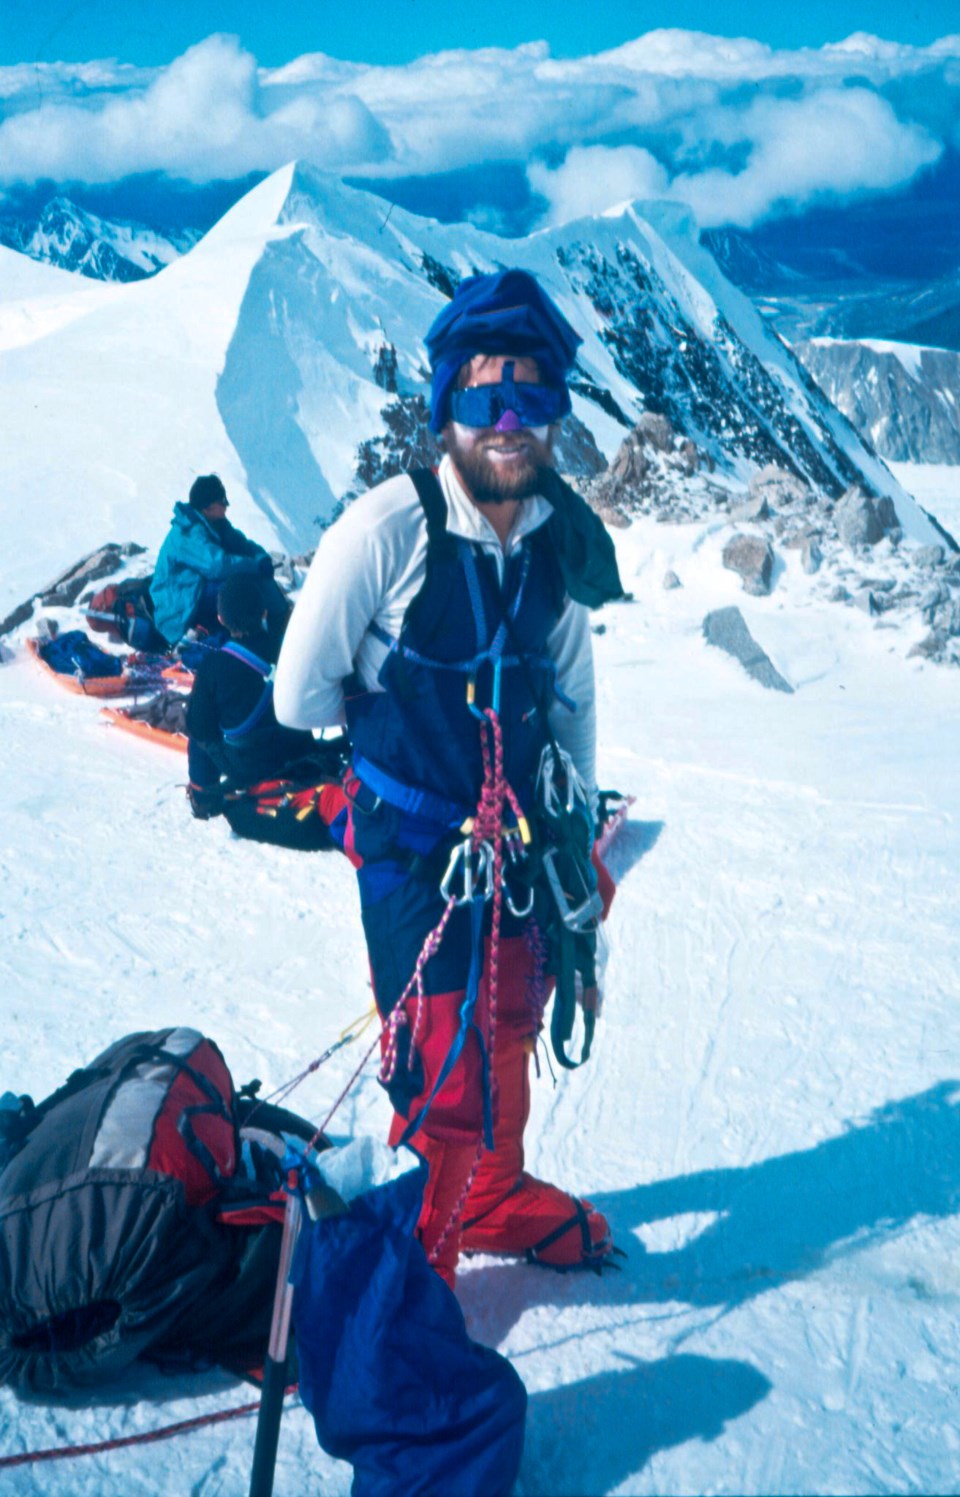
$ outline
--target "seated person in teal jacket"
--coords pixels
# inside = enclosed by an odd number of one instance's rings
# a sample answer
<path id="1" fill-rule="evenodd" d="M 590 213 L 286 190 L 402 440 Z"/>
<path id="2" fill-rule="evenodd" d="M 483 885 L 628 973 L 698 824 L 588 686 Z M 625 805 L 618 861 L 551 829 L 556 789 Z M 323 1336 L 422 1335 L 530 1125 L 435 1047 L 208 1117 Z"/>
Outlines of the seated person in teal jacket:
<path id="1" fill-rule="evenodd" d="M 156 628 L 171 647 L 177 645 L 190 628 L 199 627 L 212 631 L 217 628 L 216 600 L 219 587 L 229 576 L 245 573 L 261 577 L 264 602 L 270 617 L 285 617 L 290 607 L 273 578 L 273 563 L 264 549 L 230 524 L 225 515 L 229 503 L 221 478 L 213 474 L 196 478 L 190 490 L 188 503 L 176 502 L 170 530 L 162 545 L 150 588 Z"/>

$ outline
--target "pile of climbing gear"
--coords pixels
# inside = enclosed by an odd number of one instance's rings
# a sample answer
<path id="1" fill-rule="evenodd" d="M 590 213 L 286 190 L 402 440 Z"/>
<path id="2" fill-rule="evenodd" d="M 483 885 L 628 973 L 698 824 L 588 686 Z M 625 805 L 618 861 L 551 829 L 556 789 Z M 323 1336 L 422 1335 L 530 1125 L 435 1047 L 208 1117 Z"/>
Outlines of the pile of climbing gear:
<path id="1" fill-rule="evenodd" d="M 164 1361 L 216 1360 L 240 1372 L 261 1360 L 284 1201 L 277 1152 L 287 1131 L 309 1139 L 316 1131 L 304 1121 L 238 1094 L 218 1046 L 194 1029 L 181 1027 L 131 1035 L 115 1043 L 42 1102 L 8 1093 L 0 1100 L 0 1382 L 21 1391 L 49 1392 L 111 1378 L 139 1356 Z"/>

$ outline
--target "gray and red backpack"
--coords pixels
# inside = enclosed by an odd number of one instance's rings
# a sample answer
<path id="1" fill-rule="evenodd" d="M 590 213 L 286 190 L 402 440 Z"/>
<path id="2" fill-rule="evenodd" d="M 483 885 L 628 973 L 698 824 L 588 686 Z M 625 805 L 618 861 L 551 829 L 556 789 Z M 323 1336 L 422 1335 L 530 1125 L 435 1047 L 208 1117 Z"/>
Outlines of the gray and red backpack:
<path id="1" fill-rule="evenodd" d="M 163 1362 L 214 1362 L 247 1373 L 261 1363 L 266 1345 L 283 1210 L 281 1161 L 287 1136 L 310 1139 L 313 1129 L 294 1115 L 255 1101 L 250 1088 L 238 1095 L 220 1049 L 198 1031 L 183 1027 L 127 1036 L 71 1076 L 57 1092 L 35 1106 L 29 1097 L 0 1099 L 0 1382 L 18 1390 L 47 1391 L 111 1378 L 140 1355 Z"/>

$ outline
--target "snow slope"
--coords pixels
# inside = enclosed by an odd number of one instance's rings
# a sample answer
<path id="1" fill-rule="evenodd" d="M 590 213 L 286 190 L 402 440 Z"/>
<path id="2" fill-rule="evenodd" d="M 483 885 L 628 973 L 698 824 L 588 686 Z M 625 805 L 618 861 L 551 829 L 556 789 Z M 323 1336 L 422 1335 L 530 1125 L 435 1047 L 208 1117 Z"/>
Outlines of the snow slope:
<path id="1" fill-rule="evenodd" d="M 0 350 L 18 347 L 48 336 L 94 308 L 108 304 L 115 299 L 116 288 L 99 283 L 92 284 L 62 269 L 40 264 L 22 254 L 0 245 Z"/>
<path id="2" fill-rule="evenodd" d="M 133 540 L 154 548 L 164 535 L 171 508 L 198 472 L 218 471 L 228 486 L 236 522 L 269 548 L 310 549 L 340 499 L 374 481 L 393 463 L 423 460 L 426 378 L 423 334 L 457 281 L 475 270 L 520 263 L 538 273 L 585 338 L 573 386 L 581 460 L 601 467 L 645 408 L 661 410 L 713 460 L 728 483 L 741 486 L 770 461 L 797 471 L 834 498 L 861 477 L 894 499 L 904 531 L 915 540 L 936 539 L 929 525 L 889 473 L 815 387 L 789 351 L 696 243 L 695 225 L 675 205 L 645 204 L 510 242 L 465 225 L 442 227 L 297 163 L 274 173 L 238 202 L 195 248 L 146 282 L 89 289 L 83 280 L 56 327 L 51 312 L 45 337 L 25 338 L 30 308 L 0 259 L 0 398 L 14 441 L 4 465 L 3 516 L 17 520 L 17 561 L 0 575 L 0 614 L 99 543 Z M 68 495 L 53 524 L 41 498 Z"/>
<path id="3" fill-rule="evenodd" d="M 960 537 L 960 464 L 897 463 L 890 466 L 903 487 L 917 499 L 924 509 L 933 514 L 955 538 Z"/>
<path id="4" fill-rule="evenodd" d="M 892 653 L 884 623 L 822 602 L 794 555 L 770 598 L 746 599 L 719 563 L 722 532 L 641 519 L 617 537 L 624 582 L 637 600 L 605 609 L 597 637 L 602 780 L 638 797 L 612 858 L 621 886 L 610 920 L 606 1005 L 591 1063 L 554 1087 L 546 1070 L 534 1087 L 529 1167 L 587 1193 L 609 1216 L 627 1256 L 620 1274 L 559 1277 L 521 1264 L 475 1259 L 462 1272 L 460 1295 L 474 1333 L 509 1354 L 532 1394 L 519 1494 L 940 1492 L 957 1490 L 956 1398 L 960 1382 L 960 930 L 955 887 L 960 848 L 959 676 Z M 111 1039 L 136 1028 L 188 1021 L 212 1033 L 241 1081 L 256 1074 L 271 1088 L 295 1073 L 371 1003 L 353 877 L 339 855 L 300 855 L 234 841 L 223 823 L 193 823 L 184 804 L 182 760 L 105 728 L 94 703 L 67 696 L 20 655 L 0 669 L 0 729 L 9 765 L 0 846 L 0 980 L 5 997 L 0 1085 L 43 1095 Z M 7 1477 L 4 1492 L 89 1497 L 244 1493 L 254 1431 L 246 1419 L 157 1446 L 20 1470 Z M 165 1380 L 145 1371 L 94 1401 L 63 1407 L 0 1396 L 4 1452 L 130 1433 L 247 1401 L 250 1392 L 218 1375 Z M 319 1454 L 307 1414 L 293 1406 L 283 1419 L 277 1497 L 348 1494 L 351 1473 Z M 702 613 L 734 601 L 796 694 L 766 692 L 701 638 Z M 319 1121 L 358 1062 L 355 1047 L 338 1054 L 291 1099 Z M 388 1108 L 368 1073 L 334 1121 L 333 1132 L 384 1131 Z M 662 590 L 670 566 L 684 587 Z"/>
<path id="5" fill-rule="evenodd" d="M 5 561 L 0 588 L 0 604 L 17 602 L 93 547 L 110 540 L 137 540 L 155 549 L 166 533 L 174 500 L 183 497 L 197 472 L 219 471 L 230 492 L 237 524 L 270 545 L 275 535 L 245 493 L 243 473 L 216 409 L 215 386 L 252 268 L 264 248 L 263 219 L 275 218 L 285 190 L 281 173 L 253 190 L 197 247 L 154 279 L 122 286 L 100 285 L 75 277 L 83 312 L 47 335 L 10 349 L 0 357 L 0 394 L 8 430 L 16 436 L 5 453 L 3 516 L 18 538 L 15 553 Z M 0 304 L 0 344 L 10 315 L 22 324 L 22 301 L 15 295 Z M 0 268 L 22 257 L 6 251 Z M 60 286 L 65 273 L 47 270 Z"/>

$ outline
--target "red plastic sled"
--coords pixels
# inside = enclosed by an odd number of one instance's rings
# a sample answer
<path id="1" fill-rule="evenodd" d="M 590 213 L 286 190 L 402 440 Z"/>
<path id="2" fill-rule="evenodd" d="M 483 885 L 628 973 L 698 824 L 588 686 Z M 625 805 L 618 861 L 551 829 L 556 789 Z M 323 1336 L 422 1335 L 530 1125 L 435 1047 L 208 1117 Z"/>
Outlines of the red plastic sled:
<path id="1" fill-rule="evenodd" d="M 133 716 L 124 708 L 103 707 L 100 714 L 111 723 L 124 731 L 154 743 L 183 753 L 187 753 L 188 741 L 186 734 L 168 732 Z"/>
<path id="2" fill-rule="evenodd" d="M 75 694 L 104 698 L 129 695 L 134 688 L 124 671 L 118 676 L 102 677 L 84 677 L 57 672 L 44 660 L 40 651 L 40 641 L 29 638 L 26 643 L 29 652 L 37 663 L 58 685 Z"/>

